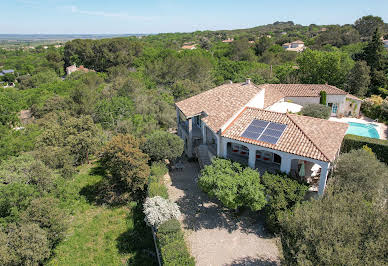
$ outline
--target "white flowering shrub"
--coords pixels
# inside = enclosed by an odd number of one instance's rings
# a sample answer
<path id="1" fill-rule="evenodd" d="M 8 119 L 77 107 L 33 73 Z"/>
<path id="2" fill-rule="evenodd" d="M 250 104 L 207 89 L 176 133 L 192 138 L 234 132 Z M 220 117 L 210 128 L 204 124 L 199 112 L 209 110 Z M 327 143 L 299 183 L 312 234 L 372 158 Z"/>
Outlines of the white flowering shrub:
<path id="1" fill-rule="evenodd" d="M 173 218 L 178 219 L 181 214 L 179 208 L 177 204 L 167 199 L 165 199 L 159 196 L 156 196 L 151 198 L 147 198 L 143 206 L 144 207 L 145 221 L 147 225 L 152 226 L 156 228 L 163 223 Z"/>

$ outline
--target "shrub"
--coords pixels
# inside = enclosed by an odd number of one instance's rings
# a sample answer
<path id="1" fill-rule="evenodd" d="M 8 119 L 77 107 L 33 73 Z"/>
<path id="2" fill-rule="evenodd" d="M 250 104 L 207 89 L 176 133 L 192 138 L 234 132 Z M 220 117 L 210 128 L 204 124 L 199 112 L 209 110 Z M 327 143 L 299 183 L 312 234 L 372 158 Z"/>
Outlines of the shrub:
<path id="1" fill-rule="evenodd" d="M 331 108 L 321 104 L 310 104 L 308 105 L 307 105 L 301 110 L 301 114 L 307 116 L 324 119 L 328 119 L 330 117 L 331 113 Z"/>
<path id="2" fill-rule="evenodd" d="M 320 104 L 326 106 L 326 91 L 320 91 Z"/>
<path id="3" fill-rule="evenodd" d="M 65 214 L 59 207 L 59 200 L 49 197 L 42 198 L 33 199 L 23 215 L 21 220 L 25 222 L 32 222 L 38 224 L 41 228 L 47 232 L 47 238 L 50 244 L 50 247 L 53 247 L 60 242 L 59 241 L 63 239 L 66 228 Z"/>
<path id="4" fill-rule="evenodd" d="M 171 161 L 182 155 L 184 148 L 184 144 L 182 139 L 175 135 L 164 131 L 156 131 L 150 135 L 147 139 L 142 148 L 144 152 L 148 154 L 152 161 L 158 161 L 167 159 Z"/>
<path id="5" fill-rule="evenodd" d="M 109 142 L 106 145 L 103 149 L 100 160 L 101 166 L 111 173 L 111 181 L 116 184 L 123 187 L 130 192 L 142 191 L 148 180 L 150 170 L 148 164 L 147 164 L 149 157 L 141 151 L 139 148 L 141 141 L 130 135 L 117 135 Z"/>
<path id="6" fill-rule="evenodd" d="M 179 208 L 177 204 L 170 201 L 159 196 L 151 198 L 147 198 L 144 204 L 144 208 L 145 220 L 148 225 L 157 228 L 163 223 L 173 218 L 178 219 L 181 214 Z"/>
<path id="7" fill-rule="evenodd" d="M 388 164 L 388 140 L 384 140 L 371 138 L 347 134 L 349 135 L 345 135 L 341 151 L 347 153 L 345 152 L 350 152 L 351 150 L 355 150 L 360 149 L 364 146 L 366 145 L 370 148 L 371 148 L 373 152 L 377 157 L 378 159 L 387 164 Z"/>
<path id="8" fill-rule="evenodd" d="M 44 260 L 50 256 L 50 250 L 46 232 L 36 224 L 30 223 L 28 224 L 20 224 L 22 225 L 10 224 L 7 228 L 7 233 L 8 251 L 10 255 L 8 259 L 10 261 L 9 265 L 41 265 Z M 2 260 L 0 257 L 0 261 Z"/>
<path id="9" fill-rule="evenodd" d="M 299 183 L 295 180 L 290 178 L 285 175 L 277 175 L 266 173 L 262 176 L 262 182 L 266 189 L 267 199 L 267 204 L 264 209 L 266 216 L 266 228 L 272 232 L 279 232 L 279 218 L 286 212 L 292 212 L 295 205 L 301 202 L 304 198 L 305 194 L 308 189 L 308 186 Z"/>
<path id="10" fill-rule="evenodd" d="M 39 160 L 34 159 L 31 155 L 24 154 L 18 157 L 12 157 L 7 160 L 2 162 L 0 166 L 0 181 L 6 184 L 16 183 L 25 184 L 29 184 L 34 185 L 41 191 L 50 191 L 54 188 L 54 184 L 55 176 L 53 171 L 45 165 Z"/>
<path id="11" fill-rule="evenodd" d="M 200 179 L 199 180 L 199 185 L 203 191 L 209 194 L 210 196 L 215 197 L 223 203 L 227 208 L 236 209 L 240 207 L 248 207 L 255 211 L 262 209 L 266 202 L 264 192 L 264 187 L 260 183 L 260 177 L 258 172 L 249 168 L 244 168 L 238 163 L 223 159 L 216 158 L 212 161 L 212 165 L 206 167 L 202 170 Z"/>
<path id="12" fill-rule="evenodd" d="M 195 265 L 195 262 L 193 257 L 191 257 L 187 249 L 187 247 L 182 240 L 176 240 L 166 245 L 161 247 L 161 251 L 163 263 L 163 265 L 167 265 L 171 266 L 176 265 Z"/>
<path id="13" fill-rule="evenodd" d="M 151 175 L 154 176 L 159 177 L 163 177 L 168 171 L 167 167 L 166 167 L 165 163 L 161 162 L 153 162 L 151 168 Z"/>
<path id="14" fill-rule="evenodd" d="M 157 234 L 158 242 L 160 248 L 163 265 L 195 265 L 194 257 L 191 257 L 184 240 L 184 235 L 181 229 L 179 221 L 175 219 L 170 219 L 159 226 Z"/>
<path id="15" fill-rule="evenodd" d="M 148 187 L 148 197 L 153 198 L 151 197 L 159 196 L 165 199 L 168 199 L 168 191 L 165 185 L 159 182 L 151 182 Z"/>
<path id="16" fill-rule="evenodd" d="M 361 149 L 359 150 L 353 150 L 348 153 L 341 154 L 338 159 L 333 174 L 335 178 L 332 178 L 330 185 L 331 187 L 336 193 L 349 191 L 354 192 L 359 192 L 368 200 L 377 199 L 378 196 L 384 195 L 385 191 L 388 187 L 388 167 L 383 163 L 376 159 L 376 156 L 365 149 Z M 385 196 L 381 196 L 383 201 Z"/>
<path id="17" fill-rule="evenodd" d="M 385 209 L 378 206 L 372 205 L 364 200 L 360 194 L 347 191 L 348 192 L 331 195 L 326 194 L 322 199 L 317 200 L 307 201 L 297 206 L 292 214 L 286 214 L 280 221 L 282 228 L 282 238 L 281 236 L 283 254 L 287 265 L 385 265 L 388 254 L 386 247 L 388 239 L 388 217 Z"/>
<path id="18" fill-rule="evenodd" d="M 8 223 L 15 222 L 19 221 L 20 213 L 24 211 L 30 204 L 31 200 L 37 197 L 39 193 L 31 186 L 24 184 L 15 183 L 7 185 L 0 185 L 0 224 L 3 223 L 7 224 Z"/>

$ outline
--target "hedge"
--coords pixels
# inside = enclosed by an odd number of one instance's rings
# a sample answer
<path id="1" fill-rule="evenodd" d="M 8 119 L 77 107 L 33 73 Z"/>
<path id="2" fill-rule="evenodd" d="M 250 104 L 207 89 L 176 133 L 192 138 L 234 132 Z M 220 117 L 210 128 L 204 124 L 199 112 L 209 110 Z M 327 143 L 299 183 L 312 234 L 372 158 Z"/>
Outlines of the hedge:
<path id="1" fill-rule="evenodd" d="M 190 254 L 184 239 L 184 234 L 181 228 L 179 221 L 175 219 L 172 219 L 159 226 L 156 234 L 157 242 L 160 252 L 162 264 L 166 266 L 185 265 L 195 265 L 194 258 Z M 153 163 L 151 167 L 151 175 L 149 179 L 148 192 L 148 197 L 160 196 L 167 199 L 168 197 L 167 189 L 164 183 L 163 177 L 168 171 L 164 163 Z"/>
<path id="2" fill-rule="evenodd" d="M 158 243 L 160 248 L 163 265 L 169 266 L 176 265 L 195 265 L 194 259 L 190 254 L 184 240 L 184 235 L 182 231 L 178 220 L 172 219 L 159 226 L 157 234 Z"/>
<path id="3" fill-rule="evenodd" d="M 348 134 L 347 136 L 346 134 L 343 142 L 341 151 L 344 152 L 348 152 L 352 150 L 359 149 L 363 148 L 363 146 L 367 145 L 375 154 L 379 160 L 387 164 L 388 164 L 388 140 L 384 140 L 365 137 L 354 135 Z"/>

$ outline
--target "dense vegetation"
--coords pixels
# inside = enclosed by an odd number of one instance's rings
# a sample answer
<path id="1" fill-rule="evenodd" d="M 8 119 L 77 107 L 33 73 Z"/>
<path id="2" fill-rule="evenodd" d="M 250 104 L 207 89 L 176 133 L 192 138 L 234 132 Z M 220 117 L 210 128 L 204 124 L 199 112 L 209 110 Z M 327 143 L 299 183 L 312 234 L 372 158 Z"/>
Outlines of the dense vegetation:
<path id="1" fill-rule="evenodd" d="M 143 222 L 144 215 L 139 210 L 147 194 L 166 197 L 166 192 L 162 185 L 153 182 L 148 191 L 149 178 L 156 175 L 150 167 L 151 162 L 176 159 L 181 153 L 184 144 L 176 137 L 166 133 L 167 129 L 174 126 L 176 114 L 173 103 L 230 80 L 240 82 L 249 77 L 256 83 L 326 83 L 337 86 L 361 97 L 369 97 L 362 109 L 366 114 L 387 122 L 388 71 L 387 54 L 379 37 L 388 33 L 387 26 L 379 17 L 367 16 L 356 21 L 354 25 L 307 26 L 295 25 L 291 22 L 280 22 L 245 30 L 150 35 L 140 39 L 134 37 L 97 40 L 72 40 L 59 49 L 51 45 L 47 50 L 42 47 L 31 50 L 0 50 L 0 70 L 13 69 L 14 73 L 1 76 L 0 99 L 0 265 L 41 264 L 52 259 L 53 263 L 83 264 L 79 257 L 88 257 L 84 251 L 73 257 L 67 255 L 78 240 L 72 235 L 65 237 L 78 226 L 71 217 L 81 218 L 85 209 L 102 214 L 96 217 L 99 226 L 105 226 L 103 216 L 113 216 L 123 222 L 127 213 L 129 226 L 119 222 L 121 231 L 129 230 L 130 239 L 148 250 L 149 240 L 140 241 L 138 236 L 150 231 Z M 286 210 L 295 208 L 297 214 L 302 188 L 290 182 L 290 191 L 281 191 L 276 183 L 270 184 L 252 171 L 234 165 L 232 171 L 221 165 L 230 183 L 230 189 L 242 192 L 238 197 L 232 196 L 217 179 L 203 178 L 203 186 L 231 208 L 246 206 L 256 210 L 264 208 L 266 194 L 283 195 L 283 200 L 274 200 L 273 207 L 265 209 L 271 219 L 269 223 L 277 228 Z M 116 248 L 108 249 L 107 264 L 128 259 L 142 264 L 144 254 L 126 241 L 123 248 L 132 255 L 121 257 Z M 303 53 L 286 52 L 280 44 L 302 39 L 309 48 Z M 81 70 L 65 76 L 65 68 L 73 64 L 83 65 L 93 71 L 88 72 Z M 97 176 L 77 172 L 98 161 L 100 165 L 95 170 Z M 77 232 L 83 240 L 95 232 L 85 225 L 85 231 Z M 181 50 L 181 46 L 189 41 L 198 45 L 196 50 Z M 234 176 L 242 176 L 241 181 L 233 180 Z M 221 42 L 232 37 L 234 42 Z M 15 87 L 4 86 L 15 82 Z M 91 255 L 94 263 L 99 260 Z M 246 188 L 255 189 L 256 194 Z M 182 243 L 181 237 L 176 241 Z M 57 255 L 53 257 L 53 249 Z"/>
<path id="2" fill-rule="evenodd" d="M 379 265 L 386 265 L 388 255 L 386 250 L 388 222 L 386 198 L 387 198 L 388 170 L 387 166 L 377 160 L 374 154 L 368 149 L 355 150 L 340 156 L 332 178 L 328 184 L 327 191 L 322 199 L 304 202 L 296 207 L 293 212 L 281 217 L 281 232 L 284 255 L 288 265 L 319 265 L 323 264 L 332 265 L 348 264 Z"/>

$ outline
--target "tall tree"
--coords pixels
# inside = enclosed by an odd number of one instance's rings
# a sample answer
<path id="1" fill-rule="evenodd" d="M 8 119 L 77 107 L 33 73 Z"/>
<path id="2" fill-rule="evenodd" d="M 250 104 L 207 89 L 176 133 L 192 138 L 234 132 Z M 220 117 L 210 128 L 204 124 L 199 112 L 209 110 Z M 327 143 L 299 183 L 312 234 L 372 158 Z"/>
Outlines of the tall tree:
<path id="1" fill-rule="evenodd" d="M 362 60 L 366 61 L 371 71 L 371 87 L 376 93 L 380 87 L 384 87 L 387 83 L 387 78 L 385 77 L 384 70 L 386 66 L 387 62 L 386 52 L 385 51 L 383 42 L 381 40 L 381 33 L 377 28 L 374 32 L 372 39 L 368 44 L 363 50 L 363 51 L 355 56 L 357 60 Z"/>
<path id="2" fill-rule="evenodd" d="M 358 31 L 362 37 L 371 37 L 373 33 L 376 29 L 380 29 L 384 24 L 384 22 L 381 17 L 369 15 L 358 19 L 354 24 L 355 27 Z"/>
<path id="3" fill-rule="evenodd" d="M 349 73 L 347 82 L 345 86 L 345 89 L 352 94 L 359 96 L 364 96 L 367 94 L 369 85 L 370 85 L 370 68 L 365 61 L 357 61 L 353 68 L 352 69 Z"/>

